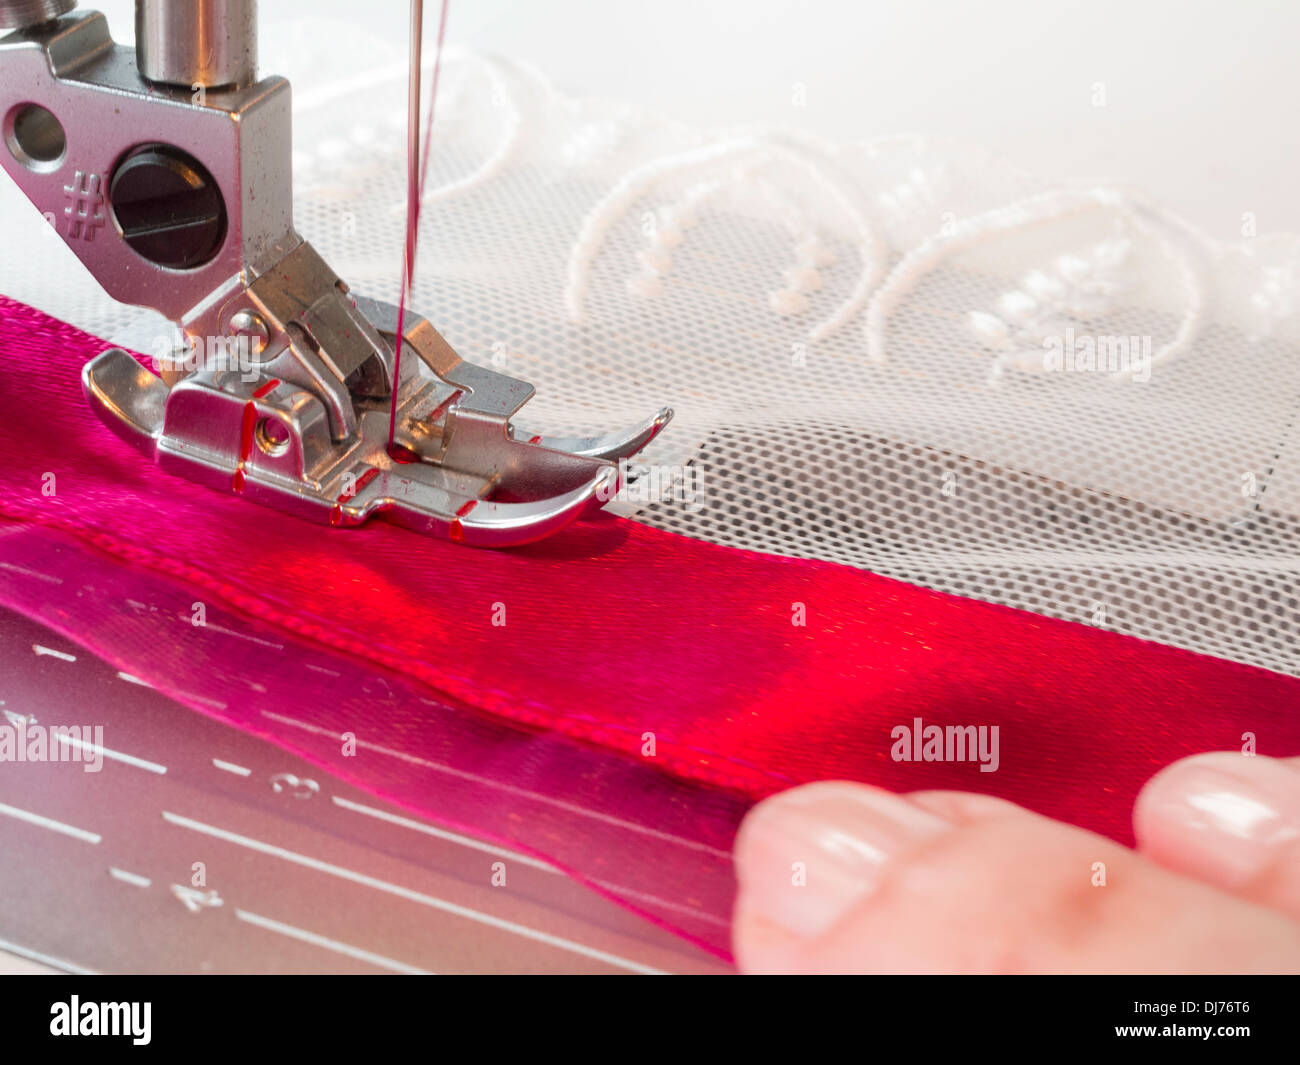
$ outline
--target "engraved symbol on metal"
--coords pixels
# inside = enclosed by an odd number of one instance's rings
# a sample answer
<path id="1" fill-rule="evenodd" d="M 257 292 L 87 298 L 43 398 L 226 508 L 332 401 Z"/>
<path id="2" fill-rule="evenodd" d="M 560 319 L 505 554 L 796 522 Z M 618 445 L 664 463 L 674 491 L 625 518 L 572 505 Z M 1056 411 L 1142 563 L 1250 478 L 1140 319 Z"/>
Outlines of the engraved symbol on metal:
<path id="1" fill-rule="evenodd" d="M 74 173 L 73 184 L 64 186 L 64 194 L 71 202 L 63 209 L 68 221 L 68 236 L 72 239 L 83 239 L 89 242 L 93 241 L 96 230 L 105 224 L 105 219 L 100 210 L 104 202 L 102 191 L 102 177 L 98 174 L 79 171 Z"/>

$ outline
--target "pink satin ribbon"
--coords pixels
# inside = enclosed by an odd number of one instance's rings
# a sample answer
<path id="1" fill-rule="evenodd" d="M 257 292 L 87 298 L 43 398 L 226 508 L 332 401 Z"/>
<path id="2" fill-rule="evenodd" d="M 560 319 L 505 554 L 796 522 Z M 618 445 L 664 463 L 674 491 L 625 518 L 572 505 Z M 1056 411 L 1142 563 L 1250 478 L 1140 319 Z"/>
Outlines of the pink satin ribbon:
<path id="1" fill-rule="evenodd" d="M 951 788 L 987 792 L 1124 841 L 1131 840 L 1131 805 L 1139 787 L 1162 765 L 1198 750 L 1240 748 L 1250 732 L 1262 754 L 1300 754 L 1300 680 L 1096 629 L 946 595 L 840 566 L 727 549 L 602 516 L 541 544 L 509 552 L 474 551 L 375 523 L 355 531 L 312 525 L 158 472 L 100 425 L 81 398 L 76 375 L 105 344 L 30 308 L 0 298 L 0 348 L 8 370 L 2 381 L 0 516 L 73 538 L 100 566 L 122 568 L 255 620 L 258 625 L 405 678 L 448 703 L 682 781 L 748 801 L 801 781 L 846 777 L 900 790 Z M 894 729 L 921 726 L 998 726 L 998 770 L 982 773 L 978 761 L 898 761 Z M 181 647 L 150 647 L 146 673 L 172 691 L 202 694 L 207 680 Z M 288 689 L 284 713 L 337 732 L 348 721 Z M 377 790 L 435 818 L 416 779 L 406 775 L 396 796 L 391 781 Z M 404 718 L 397 741 L 415 756 L 442 743 Z M 138 659 L 141 647 L 115 647 L 113 633 L 96 627 L 100 652 Z M 661 795 L 623 799 L 651 824 Z M 725 952 L 725 928 L 691 932 Z M 643 860 L 630 853 L 619 860 L 635 877 Z M 734 829 L 734 805 L 718 823 Z"/>

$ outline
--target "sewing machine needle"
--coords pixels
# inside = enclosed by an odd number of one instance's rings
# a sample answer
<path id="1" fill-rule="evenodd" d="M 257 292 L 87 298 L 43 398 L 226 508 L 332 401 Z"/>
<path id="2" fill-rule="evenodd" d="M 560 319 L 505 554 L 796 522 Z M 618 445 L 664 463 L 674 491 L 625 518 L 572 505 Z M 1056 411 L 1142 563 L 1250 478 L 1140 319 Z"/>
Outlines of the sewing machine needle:
<path id="1" fill-rule="evenodd" d="M 390 454 L 394 452 L 397 411 L 406 304 L 414 276 L 418 243 L 419 217 L 427 168 L 449 0 L 442 1 L 429 110 L 422 154 L 420 126 L 423 17 L 423 0 L 411 0 L 408 100 L 407 179 L 407 216 L 402 284 L 400 293 L 388 446 Z"/>
<path id="2" fill-rule="evenodd" d="M 411 0 L 410 17 L 410 39 L 408 105 L 407 188 L 407 224 L 405 242 L 405 279 L 408 284 L 413 279 L 418 230 L 420 187 L 420 147 L 421 79 L 423 21 L 423 0 Z"/>

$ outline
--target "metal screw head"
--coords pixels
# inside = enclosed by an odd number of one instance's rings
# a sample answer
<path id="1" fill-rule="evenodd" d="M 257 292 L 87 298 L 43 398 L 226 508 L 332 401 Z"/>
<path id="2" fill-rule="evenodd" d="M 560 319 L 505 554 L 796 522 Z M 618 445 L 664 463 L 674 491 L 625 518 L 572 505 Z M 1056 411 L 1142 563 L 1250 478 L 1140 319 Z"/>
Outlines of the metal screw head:
<path id="1" fill-rule="evenodd" d="M 255 357 L 260 356 L 265 349 L 270 339 L 268 327 L 262 318 L 253 311 L 245 309 L 234 314 L 230 321 L 230 332 L 232 336 L 244 337 L 249 340 L 251 354 Z"/>
<path id="2" fill-rule="evenodd" d="M 213 259 L 226 237 L 227 217 L 223 195 L 206 169 L 192 156 L 168 145 L 156 144 L 139 147 L 118 165 L 110 181 L 109 200 L 113 215 L 126 243 L 149 262 L 171 269 L 192 269 Z"/>

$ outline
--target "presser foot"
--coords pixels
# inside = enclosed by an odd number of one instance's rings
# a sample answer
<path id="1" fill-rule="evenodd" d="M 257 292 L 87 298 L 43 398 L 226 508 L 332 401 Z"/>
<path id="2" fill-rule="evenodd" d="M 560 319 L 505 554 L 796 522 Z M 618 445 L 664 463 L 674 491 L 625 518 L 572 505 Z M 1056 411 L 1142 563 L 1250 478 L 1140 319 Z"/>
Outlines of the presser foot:
<path id="1" fill-rule="evenodd" d="M 322 524 L 356 527 L 374 515 L 419 532 L 472 546 L 508 547 L 540 540 L 614 498 L 620 488 L 618 462 L 642 450 L 673 417 L 667 408 L 625 432 L 590 438 L 549 437 L 514 427 L 512 417 L 533 393 L 531 385 L 461 360 L 424 318 L 407 315 L 392 447 L 388 439 L 393 397 L 371 389 L 352 395 L 341 435 L 337 414 L 303 370 L 315 354 L 310 345 L 270 358 L 255 370 L 205 369 L 189 374 L 170 387 L 122 349 L 108 349 L 85 366 L 82 377 L 87 400 L 107 426 L 156 462 L 162 470 Z M 397 309 L 374 301 L 349 299 L 350 306 L 381 336 L 393 355 Z"/>
<path id="2" fill-rule="evenodd" d="M 666 409 L 628 432 L 591 439 L 552 438 L 513 427 L 513 417 L 534 392 L 529 384 L 464 362 L 427 321 L 412 314 L 399 329 L 397 308 L 357 297 L 293 226 L 291 92 L 287 80 L 257 75 L 255 5 L 244 0 L 137 4 L 138 50 L 116 44 L 101 13 L 67 14 L 74 0 L 0 0 L 0 24 L 21 28 L 0 38 L 0 166 L 50 222 L 57 235 L 113 298 L 156 311 L 181 329 L 188 350 L 159 365 L 160 379 L 120 348 L 104 352 L 83 369 L 83 388 L 105 424 L 167 471 L 321 523 L 353 527 L 376 515 L 428 534 L 475 545 L 506 547 L 544 538 L 618 493 L 619 462 L 647 445 L 672 416 Z"/>

